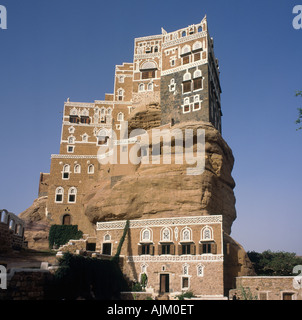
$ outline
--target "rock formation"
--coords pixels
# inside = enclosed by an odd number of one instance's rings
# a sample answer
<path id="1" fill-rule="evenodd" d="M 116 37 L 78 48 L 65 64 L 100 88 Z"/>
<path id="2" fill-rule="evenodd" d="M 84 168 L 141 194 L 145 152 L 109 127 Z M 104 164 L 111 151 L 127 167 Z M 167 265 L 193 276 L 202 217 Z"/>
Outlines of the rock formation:
<path id="1" fill-rule="evenodd" d="M 224 225 L 224 231 L 230 234 L 232 223 L 236 218 L 234 190 L 235 184 L 231 174 L 234 162 L 232 152 L 217 130 L 209 123 L 191 122 L 174 125 L 171 129 L 179 129 L 184 133 L 186 129 L 191 129 L 196 133 L 198 129 L 205 129 L 205 171 L 198 175 L 188 175 L 187 170 L 190 165 L 172 163 L 175 155 L 175 146 L 171 147 L 172 164 L 162 164 L 162 155 L 160 156 L 161 164 L 141 164 L 136 167 L 133 174 L 124 175 L 112 186 L 112 180 L 106 176 L 106 170 L 100 173 L 99 181 L 87 192 L 85 202 L 85 213 L 91 222 L 103 221 L 115 219 L 132 219 L 162 217 L 197 215 L 223 215 Z M 128 126 L 134 128 L 131 120 Z M 193 147 L 196 156 L 196 143 Z M 149 150 L 153 147 L 150 143 Z M 140 126 L 136 121 L 136 127 Z"/>
<path id="2" fill-rule="evenodd" d="M 193 145 L 193 155 L 196 156 L 197 146 L 197 130 L 205 129 L 205 169 L 203 173 L 198 175 L 187 175 L 187 168 L 196 166 L 187 164 L 185 160 L 182 164 L 178 164 L 173 161 L 176 151 L 177 138 L 172 140 L 171 154 L 172 164 L 163 164 L 163 154 L 159 155 L 159 164 L 151 163 L 151 157 L 148 164 L 140 163 L 136 165 L 125 165 L 124 174 L 114 175 L 116 167 L 123 166 L 116 164 L 100 165 L 98 180 L 94 183 L 90 180 L 84 182 L 86 192 L 83 196 L 84 213 L 90 222 L 131 219 L 142 219 L 193 215 L 223 215 L 223 221 L 226 275 L 226 286 L 231 288 L 234 277 L 242 275 L 250 275 L 254 274 L 252 266 L 243 247 L 230 237 L 231 228 L 236 217 L 234 189 L 235 183 L 231 175 L 234 163 L 232 151 L 220 134 L 211 123 L 201 122 L 190 122 L 160 127 L 160 107 L 156 104 L 138 107 L 128 121 L 128 131 L 130 132 L 135 129 L 145 129 L 151 138 L 153 128 L 177 130 L 183 133 L 182 137 L 185 137 L 185 130 L 189 129 L 194 132 Z M 48 249 L 48 234 L 50 223 L 46 216 L 46 205 L 47 197 L 42 197 L 35 200 L 32 206 L 19 215 L 27 222 L 25 236 L 30 248 L 41 249 Z M 150 155 L 152 151 L 152 138 L 146 145 Z M 163 140 L 160 145 L 163 149 Z"/>
<path id="3" fill-rule="evenodd" d="M 33 203 L 29 208 L 22 212 L 19 216 L 22 219 L 26 222 L 25 229 L 25 239 L 28 243 L 28 248 L 38 250 L 46 250 L 49 248 L 48 241 L 48 236 L 50 227 L 50 223 L 46 216 L 46 210 L 47 196 L 46 196 L 35 199 Z"/>

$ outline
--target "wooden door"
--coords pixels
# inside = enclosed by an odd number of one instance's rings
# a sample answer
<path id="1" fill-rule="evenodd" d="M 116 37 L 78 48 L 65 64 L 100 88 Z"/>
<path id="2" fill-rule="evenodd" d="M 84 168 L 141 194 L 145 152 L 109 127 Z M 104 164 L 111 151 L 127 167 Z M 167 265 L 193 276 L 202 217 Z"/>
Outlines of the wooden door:
<path id="1" fill-rule="evenodd" d="M 164 293 L 169 292 L 169 275 L 167 274 L 161 274 L 160 277 L 160 293 Z"/>

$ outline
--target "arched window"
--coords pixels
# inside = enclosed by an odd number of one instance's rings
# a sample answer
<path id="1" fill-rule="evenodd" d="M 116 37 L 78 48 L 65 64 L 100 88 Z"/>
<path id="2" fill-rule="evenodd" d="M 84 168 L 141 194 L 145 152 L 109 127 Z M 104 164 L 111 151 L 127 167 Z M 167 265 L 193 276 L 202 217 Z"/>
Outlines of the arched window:
<path id="1" fill-rule="evenodd" d="M 204 266 L 200 264 L 198 264 L 197 267 L 197 276 L 202 277 L 204 273 Z"/>
<path id="2" fill-rule="evenodd" d="M 110 241 L 111 239 L 111 238 L 110 234 L 106 234 L 104 237 L 104 241 Z"/>
<path id="3" fill-rule="evenodd" d="M 63 225 L 71 225 L 71 216 L 69 214 L 65 214 L 63 217 L 62 222 Z"/>
<path id="4" fill-rule="evenodd" d="M 189 275 L 189 265 L 188 264 L 184 264 L 183 267 L 183 275 Z"/>
<path id="5" fill-rule="evenodd" d="M 153 61 L 146 61 L 141 65 L 140 70 L 142 72 L 141 77 L 142 79 L 146 79 L 155 78 L 157 67 L 156 63 Z"/>
<path id="6" fill-rule="evenodd" d="M 183 82 L 191 80 L 191 73 L 190 72 L 186 72 L 183 77 L 183 81 L 185 81 Z"/>
<path id="7" fill-rule="evenodd" d="M 144 85 L 142 82 L 140 85 L 139 83 L 139 92 L 143 92 L 145 90 Z"/>
<path id="8" fill-rule="evenodd" d="M 153 91 L 153 83 L 152 82 L 148 84 L 148 91 Z"/>
<path id="9" fill-rule="evenodd" d="M 88 142 L 88 135 L 87 134 L 83 134 L 82 137 L 82 141 L 84 142 Z"/>
<path id="10" fill-rule="evenodd" d="M 186 45 L 182 48 L 181 53 L 183 55 L 187 54 L 191 52 L 191 47 L 188 45 Z"/>
<path id="11" fill-rule="evenodd" d="M 63 202 L 64 190 L 62 187 L 58 187 L 55 192 L 55 202 L 60 203 L 62 203 Z"/>
<path id="12" fill-rule="evenodd" d="M 200 41 L 198 41 L 194 43 L 192 48 L 194 52 L 195 51 L 200 50 L 202 49 L 202 45 Z"/>
<path id="13" fill-rule="evenodd" d="M 202 74 L 201 70 L 198 69 L 194 71 L 193 78 L 198 78 L 202 76 Z"/>
<path id="14" fill-rule="evenodd" d="M 124 98 L 124 89 L 120 88 L 122 89 L 118 89 L 117 93 L 117 97 L 119 101 L 122 101 Z"/>
<path id="15" fill-rule="evenodd" d="M 196 69 L 193 75 L 193 90 L 203 89 L 202 88 L 202 75 L 201 70 L 198 69 L 197 71 Z"/>
<path id="16" fill-rule="evenodd" d="M 187 35 L 186 31 L 183 31 L 182 33 L 182 37 L 185 37 Z"/>
<path id="17" fill-rule="evenodd" d="M 201 238 L 202 236 L 201 240 L 204 241 L 209 241 L 213 240 L 213 232 L 212 228 L 211 228 L 207 226 L 203 228 L 201 232 Z"/>
<path id="18" fill-rule="evenodd" d="M 176 83 L 175 85 L 175 80 L 173 77 L 170 81 L 170 84 L 167 86 L 169 86 L 169 90 L 170 92 L 175 91 Z"/>
<path id="19" fill-rule="evenodd" d="M 186 227 L 186 228 L 183 229 L 181 233 L 181 241 L 188 242 L 190 242 L 192 239 L 191 235 L 191 231 L 190 229 Z"/>
<path id="20" fill-rule="evenodd" d="M 65 179 L 69 179 L 70 169 L 70 165 L 66 164 L 67 165 L 64 165 L 62 174 L 62 178 Z"/>
<path id="21" fill-rule="evenodd" d="M 9 229 L 14 230 L 15 223 L 14 220 L 11 219 L 9 223 Z"/>
<path id="22" fill-rule="evenodd" d="M 110 137 L 110 133 L 109 131 L 105 129 L 101 129 L 97 134 L 97 144 L 100 145 L 106 145 L 108 144 L 108 140 Z"/>
<path id="23" fill-rule="evenodd" d="M 172 241 L 171 240 L 171 232 L 169 228 L 164 228 L 161 233 L 161 241 L 166 242 Z"/>
<path id="24" fill-rule="evenodd" d="M 74 167 L 74 173 L 81 173 L 81 166 L 78 164 L 77 163 Z"/>
<path id="25" fill-rule="evenodd" d="M 71 187 L 68 192 L 68 203 L 74 203 L 76 202 L 76 198 L 77 190 L 75 187 Z"/>
<path id="26" fill-rule="evenodd" d="M 141 233 L 141 242 L 151 242 L 152 240 L 152 234 L 150 229 L 146 228 L 142 230 Z"/>
<path id="27" fill-rule="evenodd" d="M 94 165 L 92 164 L 91 163 L 88 167 L 88 174 L 93 174 L 94 172 Z"/>
<path id="28" fill-rule="evenodd" d="M 117 120 L 120 121 L 124 121 L 124 114 L 121 112 L 119 112 L 117 116 Z"/>
<path id="29" fill-rule="evenodd" d="M 71 135 L 68 139 L 68 143 L 70 144 L 74 144 L 75 142 L 75 138 L 72 136 Z"/>
<path id="30" fill-rule="evenodd" d="M 199 110 L 201 108 L 201 104 L 200 97 L 199 95 L 195 95 L 194 97 L 193 110 L 194 111 Z"/>
<path id="31" fill-rule="evenodd" d="M 183 86 L 183 93 L 191 92 L 191 74 L 188 72 L 184 74 L 183 79 L 182 88 Z"/>

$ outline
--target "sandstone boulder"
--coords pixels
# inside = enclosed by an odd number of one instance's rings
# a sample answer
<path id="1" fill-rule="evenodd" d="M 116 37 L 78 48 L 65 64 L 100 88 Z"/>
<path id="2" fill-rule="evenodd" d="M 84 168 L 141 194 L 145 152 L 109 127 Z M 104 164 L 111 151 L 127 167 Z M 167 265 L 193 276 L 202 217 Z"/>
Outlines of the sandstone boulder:
<path id="1" fill-rule="evenodd" d="M 199 175 L 188 175 L 187 170 L 191 165 L 185 163 L 181 164 L 163 164 L 160 154 L 160 164 L 138 164 L 133 173 L 119 177 L 119 180 L 112 184 L 112 178 L 107 175 L 111 168 L 101 171 L 98 182 L 88 189 L 84 200 L 85 214 L 91 222 L 126 219 L 143 219 L 157 217 L 165 217 L 195 215 L 222 215 L 224 232 L 230 234 L 232 224 L 236 217 L 234 189 L 235 183 L 231 175 L 234 162 L 234 158 L 231 150 L 220 134 L 210 123 L 192 122 L 174 125 L 173 129 L 183 130 L 192 129 L 196 135 L 197 129 L 205 129 L 205 171 Z M 196 156 L 196 142 L 193 138 L 193 149 Z M 151 134 L 150 129 L 143 126 L 143 121 L 139 124 Z M 172 145 L 172 160 L 176 149 Z M 150 152 L 152 148 L 151 143 L 148 147 Z M 134 119 L 138 119 L 138 113 Z M 110 165 L 113 167 L 118 165 Z"/>
<path id="2" fill-rule="evenodd" d="M 27 209 L 21 213 L 20 213 L 19 217 L 25 221 L 25 241 L 28 241 L 28 248 L 36 250 L 46 250 L 49 248 L 48 241 L 48 237 L 50 226 L 50 222 L 47 218 L 46 213 L 46 206 L 48 197 L 46 196 L 35 199 L 32 205 Z"/>

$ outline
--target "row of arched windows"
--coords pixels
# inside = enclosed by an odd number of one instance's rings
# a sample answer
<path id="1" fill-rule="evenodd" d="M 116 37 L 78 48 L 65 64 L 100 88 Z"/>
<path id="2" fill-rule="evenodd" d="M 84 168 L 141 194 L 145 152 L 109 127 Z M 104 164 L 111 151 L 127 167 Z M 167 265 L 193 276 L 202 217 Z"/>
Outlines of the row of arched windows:
<path id="1" fill-rule="evenodd" d="M 145 84 L 144 83 L 140 83 L 138 89 L 139 92 L 143 92 L 146 91 L 147 88 L 147 91 L 153 91 L 153 86 L 154 88 L 153 82 L 151 82 L 149 83 L 145 86 Z"/>
<path id="2" fill-rule="evenodd" d="M 193 238 L 192 229 L 187 227 L 185 227 L 179 232 L 177 228 L 174 231 L 174 237 L 177 241 L 179 237 L 180 242 L 192 242 Z M 200 241 L 212 241 L 213 239 L 213 230 L 210 226 L 206 226 L 200 230 Z M 160 235 L 160 242 L 172 242 L 173 240 L 173 232 L 171 228 L 167 227 L 166 227 L 161 230 Z M 141 230 L 140 241 L 143 242 L 153 242 L 153 233 L 152 229 L 148 228 L 144 228 L 146 229 Z"/>
<path id="3" fill-rule="evenodd" d="M 17 219 L 15 215 L 9 212 L 5 209 L 1 209 L 3 210 L 0 210 L 0 222 L 5 224 L 8 225 L 8 228 L 13 231 L 15 235 L 22 236 L 24 235 L 24 226 L 20 221 L 20 219 Z"/>
<path id="4" fill-rule="evenodd" d="M 55 202 L 58 203 L 62 203 L 64 200 L 64 188 L 62 187 L 57 187 L 55 193 Z M 67 202 L 70 203 L 74 203 L 76 202 L 77 188 L 75 187 L 70 187 L 68 190 L 68 198 Z"/>
<path id="5" fill-rule="evenodd" d="M 66 180 L 69 179 L 71 171 L 70 169 L 70 165 L 68 164 L 67 164 L 63 166 L 62 177 L 62 179 Z M 74 167 L 74 173 L 78 174 L 81 173 L 81 165 L 79 164 L 75 164 Z M 94 166 L 93 164 L 89 164 L 87 168 L 87 173 L 90 174 L 94 174 Z"/>

